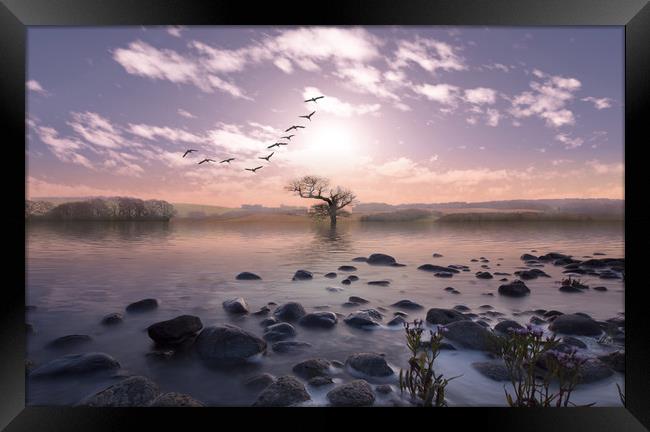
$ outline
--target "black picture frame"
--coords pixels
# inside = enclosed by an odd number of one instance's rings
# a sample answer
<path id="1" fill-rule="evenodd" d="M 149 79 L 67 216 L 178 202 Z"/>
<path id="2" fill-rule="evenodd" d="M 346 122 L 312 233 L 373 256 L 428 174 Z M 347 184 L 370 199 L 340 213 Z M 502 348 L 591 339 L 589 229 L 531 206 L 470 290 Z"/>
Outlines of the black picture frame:
<path id="1" fill-rule="evenodd" d="M 491 430 L 561 431 L 579 428 L 590 431 L 641 431 L 650 428 L 650 340 L 643 294 L 648 285 L 642 281 L 650 220 L 642 194 L 647 181 L 643 153 L 650 135 L 650 123 L 647 118 L 650 94 L 650 4 L 643 0 L 606 1 L 602 0 L 369 0 L 330 0 L 318 3 L 175 0 L 108 1 L 104 0 L 0 0 L 0 93 L 6 161 L 26 158 L 18 144 L 25 141 L 26 26 L 59 26 L 256 24 L 279 25 L 293 24 L 312 25 L 492 25 L 496 26 L 601 25 L 625 26 L 625 244 L 627 289 L 625 295 L 626 329 L 626 408 L 519 409 L 497 408 L 454 408 L 434 410 L 399 408 L 373 408 L 371 412 L 346 409 L 260 409 L 252 415 L 239 409 L 215 408 L 193 409 L 130 408 L 124 409 L 49 407 L 25 407 L 25 273 L 21 272 L 25 257 L 24 218 L 22 211 L 25 195 L 26 166 L 13 165 L 13 172 L 5 183 L 5 225 L 11 241 L 4 252 L 11 283 L 5 285 L 0 303 L 0 427 L 10 432 L 75 430 L 124 431 L 138 428 L 175 429 L 196 425 L 197 421 L 213 427 L 226 427 L 226 418 L 238 427 L 292 424 L 300 428 L 340 421 L 339 427 L 350 427 L 346 420 L 337 420 L 342 415 L 355 417 L 371 429 L 393 419 L 407 428 L 420 421 L 427 427 L 437 427 L 442 424 Z"/>

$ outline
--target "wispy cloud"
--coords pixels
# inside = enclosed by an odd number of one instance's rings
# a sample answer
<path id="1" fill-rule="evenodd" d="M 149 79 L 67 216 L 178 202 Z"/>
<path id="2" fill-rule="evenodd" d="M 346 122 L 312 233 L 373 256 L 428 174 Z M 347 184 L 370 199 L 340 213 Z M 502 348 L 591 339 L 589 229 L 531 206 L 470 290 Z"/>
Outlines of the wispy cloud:
<path id="1" fill-rule="evenodd" d="M 44 96 L 49 96 L 51 92 L 49 92 L 43 88 L 41 84 L 37 81 L 32 79 L 33 80 L 28 80 L 26 83 L 26 87 L 29 91 L 40 94 Z"/>
<path id="2" fill-rule="evenodd" d="M 580 99 L 583 101 L 587 102 L 591 102 L 597 110 L 601 110 L 603 109 L 610 108 L 612 105 L 612 100 L 609 98 L 597 98 L 593 97 L 589 96 L 591 97 L 587 97 Z"/>
<path id="3" fill-rule="evenodd" d="M 373 104 L 365 104 L 355 105 L 341 100 L 334 96 L 329 95 L 325 95 L 322 91 L 315 87 L 306 87 L 304 90 L 302 95 L 305 100 L 317 95 L 319 96 L 323 95 L 326 97 L 317 101 L 317 106 L 309 105 L 309 108 L 316 107 L 319 112 L 323 112 L 345 117 L 349 117 L 353 115 L 360 115 L 372 113 L 376 113 L 380 110 L 381 105 L 377 103 Z"/>

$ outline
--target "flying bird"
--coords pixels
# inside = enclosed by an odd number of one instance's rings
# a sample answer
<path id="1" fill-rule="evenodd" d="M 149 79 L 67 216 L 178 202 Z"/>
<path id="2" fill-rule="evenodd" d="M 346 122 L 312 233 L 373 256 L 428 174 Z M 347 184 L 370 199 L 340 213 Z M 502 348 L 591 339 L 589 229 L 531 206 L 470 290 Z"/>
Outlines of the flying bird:
<path id="1" fill-rule="evenodd" d="M 215 162 L 217 161 L 207 158 L 205 159 L 201 160 L 203 161 L 198 162 L 198 164 L 202 164 L 206 162 Z"/>
<path id="2" fill-rule="evenodd" d="M 292 137 L 296 135 L 291 134 L 293 135 L 284 136 L 280 138 L 283 139 L 291 140 Z"/>
<path id="3" fill-rule="evenodd" d="M 235 160 L 235 158 L 230 158 L 223 160 L 218 163 L 226 163 L 230 164 L 231 161 Z"/>
<path id="4" fill-rule="evenodd" d="M 184 158 L 189 154 L 193 152 L 197 152 L 198 150 L 193 149 L 189 149 L 187 150 L 186 150 L 182 157 Z"/>
<path id="5" fill-rule="evenodd" d="M 274 147 L 278 147 L 279 149 L 279 146 L 288 145 L 288 143 L 283 143 L 277 142 L 279 143 L 275 143 L 269 146 L 267 146 L 267 149 L 273 148 Z"/>
<path id="6" fill-rule="evenodd" d="M 300 128 L 305 128 L 304 126 L 294 125 L 290 127 L 284 132 L 289 132 L 289 131 L 294 129 L 296 130 Z"/>
<path id="7" fill-rule="evenodd" d="M 324 96 L 317 96 L 319 97 L 314 97 L 310 99 L 305 100 L 304 102 L 313 102 L 317 103 L 317 100 L 320 99 L 324 98 Z"/>
<path id="8" fill-rule="evenodd" d="M 258 167 L 250 169 L 249 168 L 245 168 L 245 170 L 252 171 L 250 172 L 256 173 L 256 171 L 264 167 L 262 166 L 258 166 Z"/>
<path id="9" fill-rule="evenodd" d="M 259 157 L 259 159 L 263 159 L 267 161 L 268 162 L 270 162 L 270 158 L 273 156 L 274 152 L 272 152 L 272 153 L 265 157 Z"/>
<path id="10" fill-rule="evenodd" d="M 315 111 L 314 111 L 309 114 L 310 115 L 306 115 L 298 116 L 301 118 L 305 118 L 309 120 L 310 122 L 311 120 L 311 115 L 312 117 L 315 113 Z"/>

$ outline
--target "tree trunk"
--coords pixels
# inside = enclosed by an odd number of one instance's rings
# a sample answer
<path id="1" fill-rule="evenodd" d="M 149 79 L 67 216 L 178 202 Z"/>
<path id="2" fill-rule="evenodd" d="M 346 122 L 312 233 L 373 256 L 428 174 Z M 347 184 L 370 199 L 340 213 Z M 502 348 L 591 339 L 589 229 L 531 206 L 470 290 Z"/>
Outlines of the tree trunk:
<path id="1" fill-rule="evenodd" d="M 336 206 L 332 206 L 330 205 L 329 209 L 330 221 L 331 227 L 335 227 L 337 223 L 337 211 Z"/>

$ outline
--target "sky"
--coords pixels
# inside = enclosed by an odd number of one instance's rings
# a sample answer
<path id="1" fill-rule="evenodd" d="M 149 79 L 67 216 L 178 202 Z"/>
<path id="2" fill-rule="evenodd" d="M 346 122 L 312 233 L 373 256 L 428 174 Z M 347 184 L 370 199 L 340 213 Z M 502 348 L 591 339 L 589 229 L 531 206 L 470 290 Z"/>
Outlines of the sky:
<path id="1" fill-rule="evenodd" d="M 361 202 L 409 203 L 554 198 L 624 198 L 624 38 L 623 27 L 244 27 L 33 27 L 28 29 L 27 102 L 27 197 L 122 196 L 234 207 L 244 204 L 306 205 L 283 188 L 291 179 L 305 175 L 327 176 L 331 184 L 351 188 Z M 280 138 L 291 125 L 301 125 L 290 141 Z M 289 142 L 285 147 L 266 148 L 277 142 Z M 302 102 L 314 96 L 325 96 L 316 102 Z M 316 111 L 310 120 L 297 117 Z M 217 161 L 198 165 L 204 157 Z M 258 159 L 274 152 L 269 162 Z M 183 158 L 186 149 L 199 150 Z M 255 173 L 243 169 L 263 166 Z M 219 161 L 233 157 L 231 164 Z"/>

